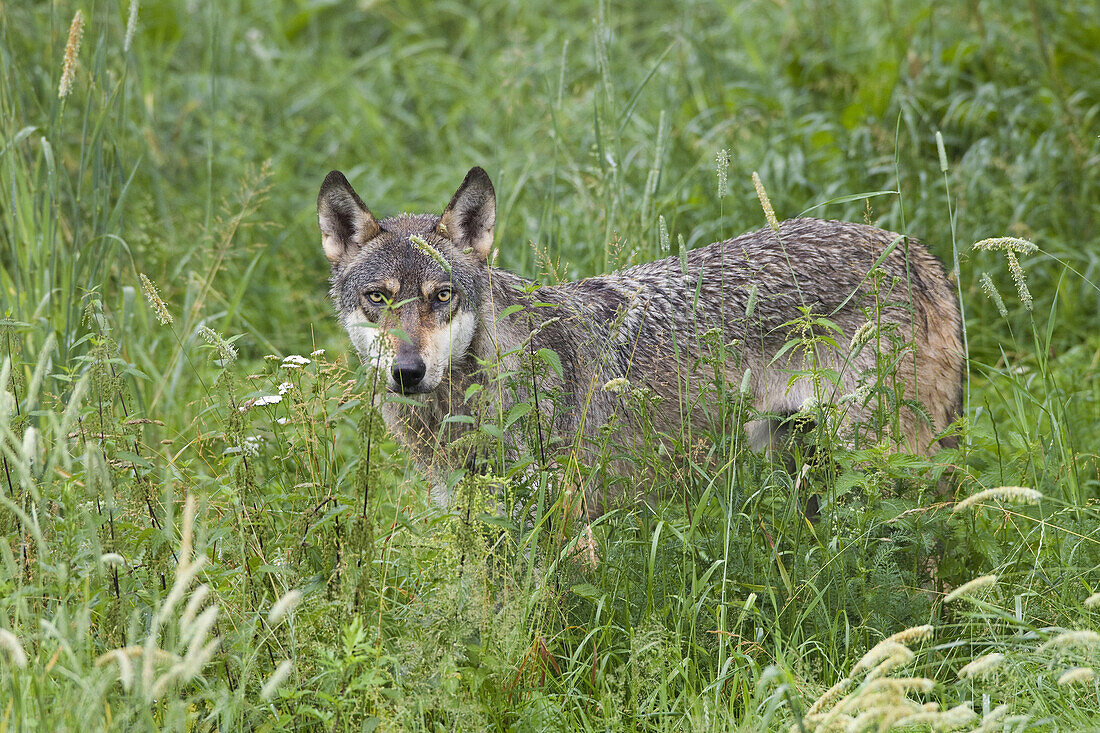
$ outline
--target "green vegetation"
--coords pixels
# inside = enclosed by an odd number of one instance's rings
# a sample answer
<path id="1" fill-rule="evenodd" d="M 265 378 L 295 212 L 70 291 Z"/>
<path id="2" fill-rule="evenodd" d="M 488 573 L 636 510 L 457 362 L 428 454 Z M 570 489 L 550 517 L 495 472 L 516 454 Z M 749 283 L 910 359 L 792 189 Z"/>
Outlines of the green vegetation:
<path id="1" fill-rule="evenodd" d="M 966 728 L 1009 730 L 1099 727 L 1100 587 L 1100 7 L 1094 2 L 957 3 L 809 0 L 765 4 L 525 2 L 146 2 L 21 2 L 0 4 L 0 730 L 646 730 Z M 554 470 L 524 486 L 535 523 L 496 516 L 496 506 L 519 482 L 495 475 L 464 480 L 458 517 L 431 508 L 426 484 L 379 425 L 368 384 L 328 306 L 314 195 L 329 168 L 343 169 L 377 214 L 440 209 L 468 167 L 483 165 L 497 183 L 499 264 L 546 281 L 584 276 L 662 254 L 661 216 L 674 253 L 765 225 L 750 175 L 758 170 L 778 214 L 865 220 L 919 237 L 958 269 L 971 359 L 961 445 L 928 461 L 871 448 L 853 452 L 813 437 L 830 461 L 775 460 L 740 449 L 735 408 L 729 430 L 684 447 L 688 471 L 665 477 L 667 501 L 615 510 L 595 525 L 601 561 L 593 570 L 574 560 L 579 529 L 562 523 Z M 79 10 L 84 34 L 66 66 L 66 40 Z M 807 523 L 801 509 L 812 493 L 821 497 L 821 519 Z M 1032 489 L 996 492 L 962 508 L 954 502 L 1003 486 Z M 1007 235 L 1018 239 L 975 250 L 973 242 Z"/>

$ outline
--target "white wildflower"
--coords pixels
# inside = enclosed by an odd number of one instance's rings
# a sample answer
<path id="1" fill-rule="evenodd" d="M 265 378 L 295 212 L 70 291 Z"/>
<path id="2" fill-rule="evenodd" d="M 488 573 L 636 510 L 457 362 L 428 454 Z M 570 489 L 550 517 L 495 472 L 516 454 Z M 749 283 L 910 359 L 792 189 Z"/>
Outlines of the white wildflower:
<path id="1" fill-rule="evenodd" d="M 288 369 L 297 369 L 310 364 L 311 360 L 305 357 L 296 354 L 292 354 L 283 358 L 281 366 Z"/>

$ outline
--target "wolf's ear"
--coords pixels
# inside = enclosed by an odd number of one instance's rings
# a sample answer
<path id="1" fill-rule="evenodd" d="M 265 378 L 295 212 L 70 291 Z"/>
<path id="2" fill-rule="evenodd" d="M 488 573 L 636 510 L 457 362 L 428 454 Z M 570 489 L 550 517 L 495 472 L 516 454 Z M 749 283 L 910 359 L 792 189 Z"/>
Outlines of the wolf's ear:
<path id="1" fill-rule="evenodd" d="M 337 265 L 355 253 L 364 244 L 379 234 L 381 230 L 376 220 L 341 172 L 332 170 L 325 178 L 318 197 L 318 217 L 322 238 L 322 247 L 326 256 L 333 265 Z"/>
<path id="2" fill-rule="evenodd" d="M 473 253 L 482 261 L 487 260 L 493 243 L 495 220 L 495 192 L 488 174 L 481 167 L 474 167 L 469 172 L 443 213 L 437 229 L 439 234 L 449 239 L 461 248 L 470 247 Z"/>

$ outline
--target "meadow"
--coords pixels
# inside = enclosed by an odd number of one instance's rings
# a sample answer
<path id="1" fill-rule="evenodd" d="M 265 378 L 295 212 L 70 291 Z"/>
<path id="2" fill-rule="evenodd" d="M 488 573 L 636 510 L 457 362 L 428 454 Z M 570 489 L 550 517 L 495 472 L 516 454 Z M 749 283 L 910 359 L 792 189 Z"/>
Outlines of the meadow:
<path id="1" fill-rule="evenodd" d="M 783 0 L 774 2 L 376 1 L 22 0 L 0 4 L 0 731 L 743 730 L 1100 730 L 1100 228 L 1100 4 L 1088 1 Z M 961 293 L 969 361 L 958 447 L 921 459 L 875 443 L 852 448 L 820 429 L 788 454 L 749 452 L 742 442 L 746 406 L 730 391 L 728 429 L 700 436 L 659 479 L 664 499 L 621 506 L 594 523 L 599 563 L 577 562 L 578 531 L 562 510 L 562 467 L 535 460 L 501 461 L 493 473 L 454 479 L 461 499 L 452 513 L 431 506 L 428 484 L 380 424 L 370 378 L 332 314 L 316 219 L 316 192 L 329 169 L 341 168 L 377 214 L 441 210 L 471 165 L 484 166 L 497 186 L 497 264 L 546 283 L 596 274 L 767 226 L 752 176 L 757 173 L 777 214 L 865 221 L 922 239 L 946 264 Z M 812 494 L 821 508 L 811 523 L 802 510 Z M 500 513 L 501 496 L 526 508 Z"/>

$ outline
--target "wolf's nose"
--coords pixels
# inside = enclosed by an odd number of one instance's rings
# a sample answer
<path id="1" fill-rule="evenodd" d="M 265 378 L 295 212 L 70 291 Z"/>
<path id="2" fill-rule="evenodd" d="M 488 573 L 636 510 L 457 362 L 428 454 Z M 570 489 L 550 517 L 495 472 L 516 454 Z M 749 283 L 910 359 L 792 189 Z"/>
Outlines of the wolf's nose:
<path id="1" fill-rule="evenodd" d="M 392 377 L 402 390 L 406 390 L 415 387 L 420 383 L 424 376 L 426 371 L 426 367 L 424 361 L 418 356 L 410 358 L 398 359 L 394 364 L 392 370 Z"/>

